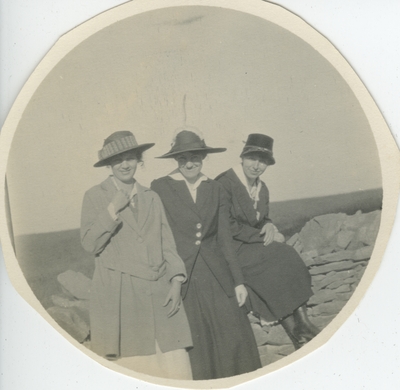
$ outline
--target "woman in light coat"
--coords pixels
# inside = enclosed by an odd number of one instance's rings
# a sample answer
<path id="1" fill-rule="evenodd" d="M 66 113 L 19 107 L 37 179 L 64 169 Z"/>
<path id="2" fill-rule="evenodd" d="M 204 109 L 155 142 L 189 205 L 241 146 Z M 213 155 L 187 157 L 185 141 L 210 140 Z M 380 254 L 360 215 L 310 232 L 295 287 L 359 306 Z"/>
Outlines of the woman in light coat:
<path id="1" fill-rule="evenodd" d="M 151 188 L 158 193 L 164 205 L 167 217 L 175 239 L 178 252 L 185 263 L 189 281 L 183 286 L 182 294 L 193 338 L 193 348 L 189 352 L 194 379 L 198 380 L 213 379 L 237 375 L 258 369 L 261 365 L 256 343 L 244 306 L 247 295 L 243 277 L 233 246 L 233 242 L 229 229 L 229 210 L 223 187 L 218 183 L 208 178 L 201 172 L 203 160 L 207 154 L 221 152 L 226 149 L 208 147 L 195 129 L 184 129 L 176 135 L 172 149 L 161 158 L 175 158 L 179 167 L 169 175 L 152 182 Z"/>
<path id="2" fill-rule="evenodd" d="M 231 230 L 234 241 L 234 245 L 249 292 L 248 307 L 268 321 L 280 321 L 297 349 L 309 341 L 319 333 L 319 329 L 309 320 L 305 304 L 313 294 L 311 287 L 311 277 L 309 271 L 296 251 L 291 247 L 285 244 L 283 235 L 279 233 L 269 217 L 269 194 L 268 189 L 264 182 L 259 178 L 269 165 L 273 165 L 275 161 L 272 150 L 273 139 L 263 134 L 250 134 L 241 154 L 242 163 L 219 175 L 216 180 L 223 185 L 229 198 Z"/>
<path id="3" fill-rule="evenodd" d="M 93 351 L 123 366 L 151 375 L 179 379 L 192 379 L 190 364 L 186 349 L 192 345 L 190 331 L 186 315 L 181 302 L 181 284 L 187 280 L 184 264 L 177 253 L 175 243 L 161 201 L 156 193 L 140 185 L 134 178 L 137 165 L 141 161 L 143 152 L 155 144 L 138 144 L 130 131 L 120 131 L 112 134 L 105 140 L 95 167 L 110 166 L 113 173 L 106 180 L 86 192 L 83 202 L 81 224 L 81 239 L 84 249 L 95 255 L 95 270 L 92 283 L 90 302 L 91 347 Z"/>

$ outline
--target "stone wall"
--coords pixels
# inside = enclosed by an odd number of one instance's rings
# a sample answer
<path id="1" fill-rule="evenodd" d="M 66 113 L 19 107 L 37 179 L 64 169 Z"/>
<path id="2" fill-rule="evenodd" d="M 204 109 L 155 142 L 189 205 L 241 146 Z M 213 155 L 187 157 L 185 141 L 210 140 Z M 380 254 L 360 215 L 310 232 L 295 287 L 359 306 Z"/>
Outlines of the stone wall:
<path id="1" fill-rule="evenodd" d="M 368 264 L 379 228 L 381 211 L 376 211 L 364 214 L 360 212 L 350 216 L 342 213 L 322 215 L 314 218 L 307 222 L 300 232 L 295 234 L 287 240 L 287 244 L 294 247 L 307 265 L 312 276 L 312 287 L 315 295 L 308 301 L 308 312 L 313 323 L 322 329 L 336 316 L 350 298 L 357 286 Z M 80 272 L 66 271 L 58 276 L 58 282 L 62 285 L 63 295 L 52 295 L 53 306 L 48 309 L 49 314 L 68 332 L 79 342 L 87 342 L 89 338 L 89 328 L 88 301 L 91 281 Z M 249 318 L 258 344 L 263 365 L 269 364 L 293 352 L 294 348 L 288 336 L 279 324 L 267 324 L 261 319 L 249 314 Z"/>
<path id="2" fill-rule="evenodd" d="M 364 214 L 359 211 L 351 216 L 341 213 L 318 216 L 307 222 L 301 231 L 288 239 L 287 243 L 296 249 L 309 269 L 312 276 L 312 287 L 315 295 L 308 302 L 308 313 L 312 322 L 321 329 L 327 326 L 340 311 L 351 297 L 359 282 L 364 272 L 372 253 L 377 234 L 379 229 L 381 212 L 379 210 Z M 279 324 L 266 324 L 262 320 L 251 315 L 249 316 L 258 343 L 263 365 L 269 364 L 293 352 L 294 348 L 289 338 Z"/>

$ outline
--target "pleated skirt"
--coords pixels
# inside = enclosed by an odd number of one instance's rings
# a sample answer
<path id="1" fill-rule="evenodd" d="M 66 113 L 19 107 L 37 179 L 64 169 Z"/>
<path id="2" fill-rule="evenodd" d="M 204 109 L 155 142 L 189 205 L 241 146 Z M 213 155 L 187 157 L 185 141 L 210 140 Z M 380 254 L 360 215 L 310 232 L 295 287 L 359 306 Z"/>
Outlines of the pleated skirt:
<path id="1" fill-rule="evenodd" d="M 199 254 L 193 269 L 184 303 L 192 335 L 193 348 L 188 351 L 192 367 L 193 379 L 198 380 L 214 379 L 233 376 L 253 371 L 261 367 L 258 350 L 250 324 L 244 307 L 239 308 L 236 297 L 228 297 L 201 256 Z"/>

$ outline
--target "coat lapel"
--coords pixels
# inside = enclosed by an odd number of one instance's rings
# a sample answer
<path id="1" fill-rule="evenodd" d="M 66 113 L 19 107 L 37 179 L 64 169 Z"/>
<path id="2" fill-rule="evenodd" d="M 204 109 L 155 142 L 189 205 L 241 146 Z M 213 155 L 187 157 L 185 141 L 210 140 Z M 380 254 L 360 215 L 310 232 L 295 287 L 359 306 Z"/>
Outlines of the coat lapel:
<path id="1" fill-rule="evenodd" d="M 168 183 L 169 183 L 172 190 L 173 194 L 177 197 L 183 202 L 193 211 L 197 214 L 198 214 L 198 209 L 191 196 L 184 180 L 175 180 L 169 177 L 169 179 Z"/>
<path id="2" fill-rule="evenodd" d="M 201 211 L 205 206 L 209 205 L 209 203 L 211 199 L 211 192 L 210 179 L 207 180 L 202 182 L 197 189 L 196 205 L 198 210 Z"/>
<path id="3" fill-rule="evenodd" d="M 233 170 L 234 169 L 229 169 L 228 174 L 229 178 L 233 181 L 233 190 L 232 197 L 235 197 L 241 209 L 251 225 L 255 225 L 258 221 L 256 215 L 256 211 L 253 206 L 252 202 L 248 193 L 246 189 L 237 176 Z"/>
<path id="4" fill-rule="evenodd" d="M 264 219 L 266 217 L 268 217 L 269 211 L 269 195 L 268 190 L 265 184 L 263 182 L 262 185 L 259 195 L 259 201 L 257 205 L 257 209 L 260 213 L 260 221 Z"/>
<path id="5" fill-rule="evenodd" d="M 138 222 L 138 227 L 141 231 L 142 230 L 149 216 L 150 212 L 151 205 L 154 199 L 150 196 L 145 195 L 150 190 L 147 188 L 142 186 L 138 183 L 137 183 L 138 205 L 138 207 L 140 207 L 139 211 Z"/>

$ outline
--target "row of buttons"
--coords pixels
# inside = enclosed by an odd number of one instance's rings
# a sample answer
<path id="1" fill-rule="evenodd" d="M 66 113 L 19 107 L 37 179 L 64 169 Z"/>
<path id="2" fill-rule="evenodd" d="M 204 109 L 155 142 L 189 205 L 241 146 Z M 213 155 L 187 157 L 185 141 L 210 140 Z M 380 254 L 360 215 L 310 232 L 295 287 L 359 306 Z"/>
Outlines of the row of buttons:
<path id="1" fill-rule="evenodd" d="M 198 228 L 196 229 L 201 229 L 202 225 L 201 223 L 197 223 L 196 227 Z M 197 246 L 201 244 L 201 242 L 202 241 L 198 240 L 195 242 L 195 246 L 196 244 Z M 197 232 L 196 235 L 196 237 L 200 238 L 201 236 L 201 232 Z"/>

